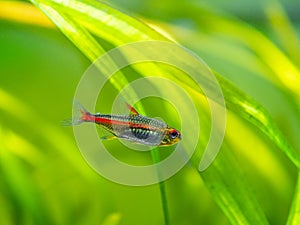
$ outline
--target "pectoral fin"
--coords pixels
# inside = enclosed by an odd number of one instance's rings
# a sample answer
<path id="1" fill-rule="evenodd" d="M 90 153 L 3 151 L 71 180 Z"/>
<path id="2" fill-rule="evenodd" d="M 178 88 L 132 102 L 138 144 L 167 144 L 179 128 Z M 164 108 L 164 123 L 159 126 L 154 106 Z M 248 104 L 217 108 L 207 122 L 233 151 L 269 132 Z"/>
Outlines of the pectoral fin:
<path id="1" fill-rule="evenodd" d="M 106 135 L 108 136 L 103 136 L 99 138 L 102 140 L 113 140 L 117 138 L 116 136 L 112 135 Z"/>

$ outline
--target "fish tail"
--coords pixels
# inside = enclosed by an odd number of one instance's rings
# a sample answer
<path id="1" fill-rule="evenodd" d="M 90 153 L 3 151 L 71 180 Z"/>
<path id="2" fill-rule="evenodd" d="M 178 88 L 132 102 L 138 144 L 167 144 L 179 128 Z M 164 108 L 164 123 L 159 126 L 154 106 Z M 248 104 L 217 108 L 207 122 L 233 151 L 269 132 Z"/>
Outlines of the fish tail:
<path id="1" fill-rule="evenodd" d="M 80 124 L 84 122 L 94 122 L 95 120 L 95 119 L 94 115 L 89 112 L 76 100 L 74 100 L 73 105 L 73 117 L 65 120 L 60 123 L 64 126 L 72 126 Z"/>

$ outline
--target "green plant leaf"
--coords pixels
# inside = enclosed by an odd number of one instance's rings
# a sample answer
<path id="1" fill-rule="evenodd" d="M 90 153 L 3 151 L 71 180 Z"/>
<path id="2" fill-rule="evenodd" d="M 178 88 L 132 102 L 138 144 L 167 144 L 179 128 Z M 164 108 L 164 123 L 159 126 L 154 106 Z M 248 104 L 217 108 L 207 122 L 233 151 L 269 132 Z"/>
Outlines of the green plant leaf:
<path id="1" fill-rule="evenodd" d="M 105 41 L 114 46 L 130 42 L 146 40 L 168 40 L 152 29 L 140 22 L 102 3 L 94 1 L 61 1 L 39 0 L 33 2 L 48 15 L 51 20 L 59 27 L 66 36 L 70 38 L 77 47 L 92 61 L 101 55 L 105 53 Z M 244 178 L 237 163 L 232 155 L 228 153 L 228 148 L 223 146 L 223 151 L 213 165 L 205 172 L 201 175 L 216 201 L 230 220 L 232 224 L 268 224 L 266 218 L 255 199 Z M 247 96 L 219 75 L 216 75 L 220 83 L 226 100 L 227 107 L 241 117 L 246 119 L 253 124 L 270 138 L 280 149 L 284 151 L 291 161 L 300 169 L 299 159 L 293 148 L 289 146 L 287 142 L 269 115 L 263 107 Z M 164 77 L 173 79 L 186 88 L 196 99 L 202 94 L 194 84 L 186 80 L 181 80 L 172 70 L 164 69 L 162 73 Z M 121 75 L 121 79 L 117 81 L 111 81 L 117 90 L 128 83 L 125 75 Z M 294 70 L 294 67 L 280 54 L 278 55 L 285 61 L 284 65 Z M 92 31 L 100 39 L 98 43 L 88 30 Z M 149 70 L 155 69 L 160 70 L 156 65 L 148 65 Z M 145 76 L 143 69 L 138 70 L 142 76 Z M 200 157 L 195 157 L 195 166 Z M 247 35 L 247 30 L 243 29 L 242 32 Z M 225 178 L 226 173 L 233 175 Z M 223 23 L 224 27 L 228 27 L 226 23 Z M 266 46 L 271 47 L 268 41 Z M 283 71 L 277 70 L 278 74 Z M 265 51 L 260 53 L 264 55 Z M 291 90 L 295 87 L 289 87 Z M 208 127 L 205 131 L 209 131 Z"/>
<path id="2" fill-rule="evenodd" d="M 121 219 L 121 215 L 118 213 L 114 213 L 109 215 L 105 218 L 105 219 L 101 225 L 117 225 L 119 224 Z"/>
<path id="3" fill-rule="evenodd" d="M 296 225 L 300 223 L 300 185 L 299 172 L 298 174 L 298 180 L 294 195 L 292 207 L 291 207 L 288 220 L 287 223 L 287 225 Z"/>
<path id="4" fill-rule="evenodd" d="M 86 5 L 83 8 L 82 6 L 85 2 L 74 1 L 70 1 L 60 2 L 63 4 L 58 4 L 53 1 L 46 2 L 40 1 L 34 1 L 59 27 L 64 33 L 92 62 L 96 60 L 99 56 L 105 53 L 105 51 L 96 41 L 89 32 L 78 23 L 73 21 L 72 17 L 76 17 L 82 15 L 78 12 L 81 12 L 78 7 L 82 7 L 84 17 L 89 16 L 93 19 L 92 15 L 97 15 L 97 17 L 102 14 L 102 18 L 106 17 L 101 13 L 106 13 L 109 17 L 113 19 L 106 11 L 110 7 L 104 8 L 103 7 L 101 11 L 94 7 Z M 164 183 L 160 181 L 159 186 L 161 194 L 165 223 L 167 225 L 169 224 L 169 219 L 167 205 L 167 199 L 166 199 Z M 128 82 L 126 77 L 120 72 L 117 80 L 111 79 L 110 81 L 114 86 L 117 90 L 121 90 Z M 156 164 L 159 160 L 159 154 L 157 150 L 151 152 L 153 160 Z M 127 98 L 130 99 L 135 99 L 135 92 L 132 90 Z M 82 18 L 87 24 L 96 24 L 90 22 Z M 143 112 L 143 108 L 139 108 L 139 112 Z M 111 61 L 109 63 L 113 64 L 115 62 Z M 55 7 L 60 9 L 56 11 Z M 97 2 L 93 2 L 93 3 L 97 5 Z M 112 31 L 111 34 L 116 35 Z M 104 5 L 99 3 L 99 5 L 106 6 Z M 66 5 L 66 8 L 62 7 Z M 111 32 L 107 32 L 108 35 Z M 118 11 L 113 11 L 116 13 Z"/>
<path id="5" fill-rule="evenodd" d="M 216 74 L 219 82 L 220 82 L 225 97 L 226 103 L 228 108 L 235 112 L 238 112 L 238 115 L 250 122 L 260 129 L 264 133 L 282 150 L 283 150 L 292 162 L 300 169 L 299 157 L 298 153 L 290 145 L 277 126 L 275 122 L 274 122 L 269 114 L 263 107 L 241 91 L 235 87 L 230 83 L 221 77 L 220 75 Z"/>
<path id="6" fill-rule="evenodd" d="M 238 43 L 240 43 L 251 49 L 258 56 L 260 60 L 266 64 L 269 69 L 273 72 L 271 76 L 267 78 L 283 89 L 288 91 L 293 98 L 292 98 L 296 105 L 300 105 L 299 101 L 300 93 L 299 87 L 300 83 L 300 73 L 299 69 L 275 44 L 259 31 L 251 26 L 239 20 L 224 16 L 216 16 L 210 17 L 211 12 L 202 9 L 202 17 L 194 18 L 198 26 L 204 26 L 212 32 L 222 32 L 222 34 L 233 39 Z M 213 19 L 207 20 L 206 17 L 209 17 Z M 195 10 L 199 9 L 200 8 L 195 8 Z"/>
<path id="7" fill-rule="evenodd" d="M 13 116 L 17 120 L 36 130 L 42 130 L 45 132 L 38 132 L 39 137 L 43 140 L 50 146 L 60 152 L 71 165 L 81 174 L 85 177 L 89 177 L 89 176 L 86 170 L 78 167 L 78 165 L 81 160 L 80 155 L 70 154 L 65 149 L 74 149 L 76 146 L 72 142 L 68 136 L 58 129 L 58 127 L 46 121 L 38 114 L 31 108 L 20 100 L 4 90 L 0 88 L 0 108 Z M 37 153 L 34 154 L 37 155 Z M 31 159 L 34 160 L 34 158 Z"/>
<path id="8" fill-rule="evenodd" d="M 290 57 L 296 63 L 300 61 L 300 43 L 297 36 L 297 33 L 292 24 L 288 16 L 280 2 L 276 0 L 276 1 L 265 0 L 265 5 L 264 10 L 275 33 L 278 37 L 281 43 L 281 44 L 287 53 Z"/>
<path id="9" fill-rule="evenodd" d="M 49 13 L 54 13 L 53 17 L 51 17 L 62 30 L 88 57 L 92 61 L 96 60 L 97 52 L 100 55 L 106 52 L 100 47 L 86 30 L 73 35 L 79 23 L 86 25 L 93 32 L 100 37 L 115 45 L 119 45 L 131 42 L 145 40 L 167 40 L 167 39 L 146 25 L 104 4 L 97 2 L 80 1 L 80 5 L 77 1 L 39 1 L 42 3 L 41 8 Z M 285 139 L 267 112 L 262 106 L 244 94 L 232 85 L 221 76 L 217 76 L 223 90 L 227 107 L 255 125 L 277 144 L 288 156 L 299 169 L 300 167 L 299 158 L 297 154 Z M 218 17 L 215 21 L 211 21 L 212 29 L 219 22 L 233 30 L 235 34 L 248 34 L 243 36 L 248 37 L 247 43 L 256 50 L 265 60 L 269 60 L 267 56 L 267 50 L 254 44 L 258 42 L 263 42 L 273 54 L 277 61 L 282 63 L 285 67 L 273 68 L 278 71 L 274 74 L 282 74 L 281 69 L 285 71 L 292 71 L 295 76 L 298 74 L 297 70 L 289 60 L 267 39 L 261 34 L 252 29 L 237 23 L 237 24 L 230 22 L 230 20 L 221 21 Z M 118 76 L 118 81 L 111 81 L 119 91 L 121 86 L 125 86 L 126 80 L 125 76 Z M 177 76 L 177 80 L 187 88 L 193 88 L 195 85 L 184 80 Z M 67 13 L 71 17 L 67 18 L 66 25 L 64 25 L 63 13 Z M 90 49 L 101 49 L 91 56 L 89 52 Z M 176 75 L 172 72 L 164 74 L 170 78 Z M 58 12 L 62 11 L 62 16 L 53 10 L 59 6 Z M 68 29 L 71 24 L 75 24 L 75 29 Z M 77 18 L 77 23 L 71 18 Z M 293 83 L 284 81 L 287 85 Z M 76 36 L 76 41 L 72 36 Z M 156 69 L 151 66 L 151 70 Z M 46 8 L 51 6 L 55 8 Z M 81 27 L 79 30 L 85 28 Z"/>
<path id="10" fill-rule="evenodd" d="M 239 165 L 234 157 L 230 152 L 232 149 L 224 144 L 217 158 L 214 162 L 212 166 L 202 173 L 201 175 L 206 185 L 210 190 L 214 199 L 222 209 L 231 223 L 232 224 L 269 224 L 254 194 L 245 178 L 245 176 L 241 170 Z"/>
<path id="11" fill-rule="evenodd" d="M 24 223 L 26 220 L 26 214 L 30 213 L 33 217 L 33 220 L 40 224 L 52 224 L 53 222 L 43 202 L 40 197 L 41 193 L 37 189 L 34 183 L 33 177 L 30 175 L 25 163 L 20 161 L 11 151 L 14 151 L 14 147 L 21 143 L 15 142 L 10 142 L 12 137 L 8 130 L 4 131 L 0 126 L 0 136 L 1 140 L 0 147 L 0 167 L 3 183 L 8 186 L 10 191 L 7 194 L 12 200 L 16 202 L 19 207 L 15 209 L 15 213 L 18 213 L 18 218 L 19 222 Z"/>

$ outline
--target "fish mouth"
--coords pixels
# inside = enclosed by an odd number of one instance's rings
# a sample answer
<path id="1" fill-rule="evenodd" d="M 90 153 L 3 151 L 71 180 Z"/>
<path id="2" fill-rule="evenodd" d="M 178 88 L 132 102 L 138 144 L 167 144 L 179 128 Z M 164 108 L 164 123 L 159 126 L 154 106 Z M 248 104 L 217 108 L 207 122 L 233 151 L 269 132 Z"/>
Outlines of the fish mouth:
<path id="1" fill-rule="evenodd" d="M 158 146 L 171 146 L 176 144 L 181 140 L 178 140 L 169 142 L 165 143 L 163 142 Z"/>
<path id="2" fill-rule="evenodd" d="M 165 137 L 161 142 L 159 146 L 171 146 L 176 144 L 181 141 L 182 137 L 181 139 L 181 135 L 179 132 L 179 135 L 175 138 L 171 139 L 167 133 L 165 136 Z"/>

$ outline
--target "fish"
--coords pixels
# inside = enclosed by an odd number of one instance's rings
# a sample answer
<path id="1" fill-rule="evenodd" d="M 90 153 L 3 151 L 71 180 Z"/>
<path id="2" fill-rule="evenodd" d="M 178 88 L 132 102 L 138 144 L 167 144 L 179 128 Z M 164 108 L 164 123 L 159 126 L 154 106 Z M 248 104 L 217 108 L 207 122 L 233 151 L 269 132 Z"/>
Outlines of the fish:
<path id="1" fill-rule="evenodd" d="M 116 138 L 125 140 L 139 144 L 150 146 L 169 146 L 173 145 L 177 143 L 181 140 L 181 133 L 177 129 L 170 127 L 165 123 L 157 119 L 144 116 L 139 114 L 136 109 L 127 103 L 126 104 L 131 113 L 127 115 L 123 115 L 105 114 L 97 113 L 93 114 L 88 111 L 78 102 L 74 102 L 76 111 L 80 115 L 77 117 L 73 117 L 71 121 L 64 125 L 78 125 L 84 123 L 94 123 L 100 126 L 111 133 L 113 135 L 109 136 L 101 137 L 102 140 L 112 140 Z"/>

